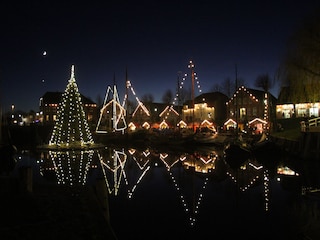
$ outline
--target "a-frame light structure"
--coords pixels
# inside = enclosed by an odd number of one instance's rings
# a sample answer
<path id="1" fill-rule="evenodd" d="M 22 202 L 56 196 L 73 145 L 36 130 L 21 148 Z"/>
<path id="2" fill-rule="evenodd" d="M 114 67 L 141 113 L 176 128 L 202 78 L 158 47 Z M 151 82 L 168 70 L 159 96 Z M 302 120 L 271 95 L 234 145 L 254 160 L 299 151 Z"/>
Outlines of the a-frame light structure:
<path id="1" fill-rule="evenodd" d="M 97 125 L 96 129 L 96 133 L 107 133 L 108 131 L 112 132 L 117 131 L 115 132 L 121 131 L 123 134 L 127 126 L 126 120 L 125 118 L 126 112 L 125 108 L 121 105 L 116 85 L 114 80 L 114 82 L 113 87 L 108 86 L 107 89 L 104 101 L 103 106 L 100 111 L 100 116 Z"/>
<path id="2" fill-rule="evenodd" d="M 150 116 L 150 112 L 149 111 L 145 106 L 139 99 L 135 92 L 131 83 L 129 79 L 128 81 L 127 72 L 126 75 L 126 91 L 123 102 L 122 106 L 128 110 L 126 105 L 129 97 L 129 89 L 133 95 L 134 96 L 137 103 L 137 105 L 135 109 L 132 114 L 132 116 L 133 118 L 138 111 L 141 108 L 146 115 L 149 116 Z"/>

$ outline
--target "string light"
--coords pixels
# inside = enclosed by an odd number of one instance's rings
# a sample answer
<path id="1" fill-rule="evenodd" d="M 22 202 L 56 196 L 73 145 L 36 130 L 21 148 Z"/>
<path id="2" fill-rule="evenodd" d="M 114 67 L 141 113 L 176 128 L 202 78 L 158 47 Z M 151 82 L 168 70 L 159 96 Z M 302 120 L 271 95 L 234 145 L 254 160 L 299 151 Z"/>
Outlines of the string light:
<path id="1" fill-rule="evenodd" d="M 179 116 L 179 113 L 174 109 L 172 105 L 171 106 L 167 106 L 159 115 L 161 117 L 165 116 L 164 117 L 165 120 L 168 119 L 171 113 L 175 115 L 175 116 Z"/>
<path id="2" fill-rule="evenodd" d="M 195 82 L 197 85 L 198 93 L 201 94 L 202 92 L 201 86 L 200 84 L 200 80 L 199 82 L 197 74 L 193 69 L 194 73 L 194 78 Z M 186 72 L 182 78 L 182 80 L 179 84 L 179 89 L 183 89 L 186 81 L 188 79 L 188 75 Z M 178 100 L 179 96 L 179 92 L 178 90 L 172 104 L 175 105 L 177 100 Z M 190 68 L 194 69 L 195 66 L 192 60 L 190 60 L 188 66 L 188 68 Z"/>
<path id="3" fill-rule="evenodd" d="M 269 183 L 270 181 L 269 177 L 269 173 L 267 169 L 265 169 L 264 174 L 264 178 L 263 182 L 264 190 L 265 208 L 265 211 L 268 211 L 269 209 L 269 203 L 270 193 L 269 189 L 270 189 Z"/>
<path id="4" fill-rule="evenodd" d="M 229 102 L 228 100 L 227 105 L 234 101 L 234 100 L 240 92 L 244 92 L 249 95 L 249 96 L 252 101 L 259 102 L 259 100 L 251 93 L 250 92 L 250 91 L 243 86 L 241 86 L 241 88 L 240 86 L 234 95 L 229 99 Z"/>
<path id="5" fill-rule="evenodd" d="M 112 126 L 108 126 L 113 130 L 118 131 L 123 131 L 127 128 L 127 124 L 125 119 L 126 111 L 124 107 L 120 104 L 119 96 L 117 91 L 116 84 L 115 86 L 114 84 L 113 89 L 109 86 L 107 88 L 106 94 L 104 100 L 103 106 L 100 111 L 100 116 L 97 125 L 96 129 L 96 133 L 107 133 L 107 127 L 109 120 L 110 119 L 112 120 Z M 110 118 L 109 119 L 108 115 L 112 114 Z"/>
<path id="6" fill-rule="evenodd" d="M 269 102 L 268 93 L 265 93 L 264 96 L 264 120 L 268 123 L 269 119 Z M 265 124 L 264 123 L 264 128 L 267 128 L 267 131 L 269 127 L 268 124 Z"/>
<path id="7" fill-rule="evenodd" d="M 124 150 L 119 151 L 114 149 L 108 149 L 112 152 L 111 155 L 105 155 L 104 157 L 99 153 L 100 164 L 101 166 L 105 181 L 109 194 L 113 194 L 117 197 L 118 193 L 122 179 L 122 176 L 124 179 L 126 184 L 128 184 L 128 182 L 126 178 L 125 170 L 124 170 L 127 159 L 127 154 L 124 153 Z M 111 171 L 114 177 L 110 180 L 108 180 L 107 176 L 106 169 Z M 113 187 L 112 188 L 110 183 L 109 183 L 112 179 L 113 183 Z"/>
<path id="8" fill-rule="evenodd" d="M 249 162 L 248 165 L 249 166 L 253 168 L 257 173 L 254 177 L 249 180 L 247 185 L 241 186 L 239 186 L 239 190 L 243 192 L 245 192 L 247 190 L 257 182 L 260 178 L 258 174 L 264 168 L 260 167 L 257 167 L 252 163 Z M 228 171 L 226 173 L 234 183 L 238 185 L 238 181 L 236 177 L 234 177 L 232 173 Z M 243 169 L 248 171 L 246 167 Z"/>
<path id="9" fill-rule="evenodd" d="M 129 88 L 131 92 L 134 96 L 138 104 L 132 115 L 134 116 L 138 110 L 140 107 L 149 118 L 150 114 L 148 110 L 144 105 L 139 99 L 135 92 L 131 83 L 128 79 L 126 82 L 126 86 L 128 90 Z M 124 98 L 122 106 L 124 107 L 126 102 L 127 102 L 128 98 L 128 94 L 126 93 Z"/>
<path id="10" fill-rule="evenodd" d="M 57 111 L 57 119 L 49 142 L 49 146 L 66 147 L 79 147 L 94 144 L 94 143 L 84 111 L 82 102 L 81 98 L 75 78 L 74 69 L 74 65 L 72 65 L 71 70 L 71 76 L 67 85 L 66 89 L 62 96 L 62 100 L 59 104 Z"/>
<path id="11" fill-rule="evenodd" d="M 90 150 L 80 151 L 48 151 L 48 160 L 52 162 L 53 166 L 51 169 L 53 169 L 56 175 L 56 180 L 58 185 L 68 185 L 70 186 L 85 185 L 87 181 L 88 175 L 91 165 L 94 154 L 94 150 Z"/>

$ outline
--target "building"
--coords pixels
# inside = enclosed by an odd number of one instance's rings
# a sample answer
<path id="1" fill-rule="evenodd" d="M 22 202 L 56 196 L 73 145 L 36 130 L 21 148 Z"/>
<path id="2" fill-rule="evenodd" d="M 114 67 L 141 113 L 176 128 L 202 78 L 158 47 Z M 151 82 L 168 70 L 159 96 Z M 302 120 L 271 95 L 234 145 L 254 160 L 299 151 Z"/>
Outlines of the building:
<path id="1" fill-rule="evenodd" d="M 142 108 L 133 116 L 132 117 L 132 121 L 137 122 L 139 122 L 139 119 L 143 119 L 144 123 L 149 123 L 149 127 L 156 128 L 160 128 L 161 123 L 166 123 L 166 128 L 175 128 L 180 120 L 180 114 L 177 106 L 169 105 L 165 103 L 146 102 L 144 105 L 148 111 L 149 115 L 148 115 L 144 112 Z"/>
<path id="2" fill-rule="evenodd" d="M 167 105 L 164 109 L 159 115 L 159 116 L 162 120 L 162 122 L 165 122 L 169 125 L 167 126 L 171 126 L 175 128 L 178 124 L 180 120 L 180 115 L 178 111 L 176 110 L 174 105 Z"/>
<path id="3" fill-rule="evenodd" d="M 300 102 L 293 101 L 290 92 L 290 88 L 288 87 L 282 87 L 279 94 L 278 101 L 276 107 L 276 118 L 279 119 L 285 118 L 302 117 L 319 117 L 320 115 L 320 100 L 313 102 L 304 101 Z"/>
<path id="4" fill-rule="evenodd" d="M 194 98 L 194 109 L 193 106 L 193 101 L 188 101 L 183 105 L 182 114 L 182 120 L 188 124 L 192 123 L 198 126 L 205 120 L 215 123 L 217 125 L 222 125 L 225 120 L 226 120 L 227 116 L 226 102 L 228 101 L 228 97 L 224 94 L 220 92 L 212 92 L 208 93 L 204 93 Z"/>
<path id="5" fill-rule="evenodd" d="M 238 127 L 242 130 L 244 129 L 251 128 L 255 129 L 259 132 L 265 130 L 263 129 L 267 127 L 271 127 L 271 123 L 275 117 L 275 108 L 277 99 L 271 94 L 261 90 L 247 88 L 241 85 L 229 100 L 227 103 L 227 117 L 237 123 Z"/>
<path id="6" fill-rule="evenodd" d="M 57 119 L 57 112 L 59 104 L 61 101 L 63 92 L 46 92 L 40 99 L 39 105 L 40 113 L 40 122 L 44 124 L 54 124 L 54 123 Z M 97 121 L 98 114 L 97 105 L 90 99 L 86 97 L 81 94 L 81 97 L 84 110 L 86 114 L 87 120 L 90 125 L 95 125 Z"/>

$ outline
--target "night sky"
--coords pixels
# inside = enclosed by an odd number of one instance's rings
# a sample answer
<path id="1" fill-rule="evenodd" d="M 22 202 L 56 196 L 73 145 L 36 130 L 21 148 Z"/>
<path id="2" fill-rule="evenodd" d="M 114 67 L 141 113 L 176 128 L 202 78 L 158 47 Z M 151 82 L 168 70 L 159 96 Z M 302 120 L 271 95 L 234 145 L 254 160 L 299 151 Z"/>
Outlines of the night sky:
<path id="1" fill-rule="evenodd" d="M 178 73 L 191 73 L 187 67 L 190 59 L 194 61 L 195 69 L 203 92 L 210 92 L 215 84 L 219 84 L 227 78 L 235 79 L 235 65 L 237 65 L 237 76 L 244 80 L 247 87 L 254 87 L 253 83 L 258 75 L 265 74 L 274 77 L 286 49 L 286 41 L 303 19 L 320 5 L 320 1 L 275 1 L 154 1 L 107 1 L 103 4 L 90 1 L 64 1 L 24 1 L 20 3 L 13 1 L 0 3 L 1 46 L 0 51 L 0 66 L 1 102 L 2 108 L 7 112 L 13 103 L 16 109 L 26 111 L 39 109 L 39 98 L 47 91 L 64 91 L 70 76 L 71 65 L 75 64 L 75 74 L 79 89 L 82 94 L 97 102 L 99 97 L 103 100 L 107 87 L 113 83 L 115 77 L 121 101 L 124 96 L 126 70 L 135 91 L 139 98 L 146 94 L 153 94 L 155 102 L 162 102 L 162 96 L 169 88 L 174 94 L 176 90 Z M 278 97 L 278 87 L 274 87 L 271 92 Z M 47 55 L 42 55 L 45 50 Z M 185 83 L 191 84 L 191 80 Z"/>

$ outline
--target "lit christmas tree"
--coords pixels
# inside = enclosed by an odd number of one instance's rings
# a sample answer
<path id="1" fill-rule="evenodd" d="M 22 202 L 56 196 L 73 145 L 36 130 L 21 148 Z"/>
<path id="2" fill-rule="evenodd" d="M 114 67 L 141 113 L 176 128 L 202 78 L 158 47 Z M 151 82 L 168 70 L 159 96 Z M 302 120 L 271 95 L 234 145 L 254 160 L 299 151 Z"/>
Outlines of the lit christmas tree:
<path id="1" fill-rule="evenodd" d="M 59 104 L 57 111 L 57 120 L 55 124 L 49 144 L 51 146 L 61 147 L 66 148 L 71 148 L 89 146 L 94 144 L 93 138 L 90 131 L 83 107 L 80 93 L 79 93 L 74 74 L 74 65 L 72 65 L 71 72 L 71 76 L 65 91 L 62 96 L 62 100 Z"/>

